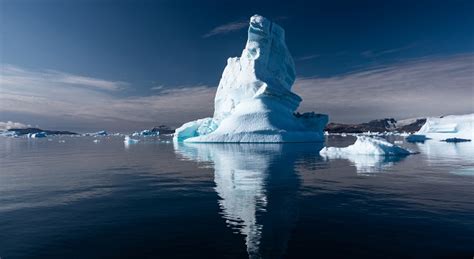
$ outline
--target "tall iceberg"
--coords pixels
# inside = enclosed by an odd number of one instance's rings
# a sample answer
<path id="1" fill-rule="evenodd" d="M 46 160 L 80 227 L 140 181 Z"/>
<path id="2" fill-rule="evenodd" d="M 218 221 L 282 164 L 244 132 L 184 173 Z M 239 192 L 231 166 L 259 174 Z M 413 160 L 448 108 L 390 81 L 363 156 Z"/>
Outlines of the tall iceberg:
<path id="1" fill-rule="evenodd" d="M 295 112 L 302 99 L 290 90 L 295 80 L 294 62 L 286 46 L 284 30 L 278 25 L 259 15 L 253 15 L 250 20 L 247 44 L 240 57 L 229 58 L 218 87 L 214 103 L 214 114 L 212 118 L 206 118 L 186 123 L 175 131 L 174 140 L 180 142 L 320 142 L 324 140 L 323 130 L 328 121 L 328 116 L 323 114 L 308 113 L 300 114 Z"/>

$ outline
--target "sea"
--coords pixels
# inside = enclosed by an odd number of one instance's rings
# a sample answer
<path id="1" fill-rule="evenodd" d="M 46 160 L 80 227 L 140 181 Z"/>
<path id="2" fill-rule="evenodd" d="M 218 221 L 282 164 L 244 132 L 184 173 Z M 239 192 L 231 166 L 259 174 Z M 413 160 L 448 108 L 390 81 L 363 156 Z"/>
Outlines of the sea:
<path id="1" fill-rule="evenodd" d="M 334 159 L 324 158 L 318 154 L 323 146 L 347 146 L 355 142 L 355 136 L 328 135 L 324 143 L 248 144 L 192 144 L 174 143 L 170 136 L 142 137 L 138 143 L 126 145 L 120 136 L 84 137 L 58 136 L 36 139 L 0 137 L 0 259 L 21 258 L 474 258 L 474 143 L 448 143 L 431 140 L 421 143 L 407 143 L 401 136 L 392 136 L 387 139 L 418 153 L 404 157 L 357 155 Z"/>

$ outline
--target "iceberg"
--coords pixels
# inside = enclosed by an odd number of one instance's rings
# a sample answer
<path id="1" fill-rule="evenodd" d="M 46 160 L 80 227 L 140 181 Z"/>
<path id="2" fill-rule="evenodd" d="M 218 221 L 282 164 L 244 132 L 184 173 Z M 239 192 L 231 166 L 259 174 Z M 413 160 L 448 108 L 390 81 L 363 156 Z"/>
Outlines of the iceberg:
<path id="1" fill-rule="evenodd" d="M 107 136 L 108 134 L 105 130 L 101 130 L 103 131 L 100 131 L 92 133 L 86 133 L 82 135 L 84 136 Z"/>
<path id="2" fill-rule="evenodd" d="M 302 100 L 299 96 L 291 91 L 295 78 L 294 62 L 285 43 L 285 32 L 280 26 L 261 16 L 255 15 L 250 18 L 247 43 L 240 57 L 229 58 L 218 87 L 214 102 L 214 113 L 212 118 L 206 118 L 186 123 L 176 130 L 174 136 L 174 142 L 246 142 L 250 143 L 267 142 L 324 142 L 324 128 L 328 121 L 328 116 L 324 114 L 306 113 L 294 113 Z"/>
<path id="3" fill-rule="evenodd" d="M 132 137 L 138 137 L 142 136 L 146 137 L 151 136 L 157 136 L 159 135 L 159 131 L 145 130 L 143 130 L 139 132 L 134 132 L 132 135 Z"/>
<path id="4" fill-rule="evenodd" d="M 127 134 L 124 139 L 124 144 L 126 145 L 135 144 L 139 142 L 139 140 L 130 138 Z"/>
<path id="5" fill-rule="evenodd" d="M 389 156 L 404 156 L 415 153 L 399 146 L 391 143 L 382 138 L 374 137 L 361 136 L 357 136 L 357 140 L 354 144 L 347 147 L 340 148 L 332 147 L 325 147 L 320 151 L 320 155 L 332 158 L 344 158 L 348 156 L 357 155 Z"/>
<path id="6" fill-rule="evenodd" d="M 422 127 L 416 134 L 420 135 L 424 135 L 429 138 L 437 140 L 443 140 L 455 138 L 461 139 L 472 140 L 474 139 L 474 112 L 473 114 L 444 116 L 440 118 L 436 118 L 432 117 L 428 118 L 426 122 Z"/>

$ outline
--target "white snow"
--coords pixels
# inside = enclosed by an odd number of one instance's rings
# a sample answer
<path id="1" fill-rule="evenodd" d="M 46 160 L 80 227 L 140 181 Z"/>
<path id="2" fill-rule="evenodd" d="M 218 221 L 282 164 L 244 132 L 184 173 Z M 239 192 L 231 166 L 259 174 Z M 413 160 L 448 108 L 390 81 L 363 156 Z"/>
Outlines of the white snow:
<path id="1" fill-rule="evenodd" d="M 459 115 L 455 115 L 445 116 L 441 118 L 429 117 L 423 127 L 415 134 L 420 135 L 424 135 L 429 138 L 437 140 L 444 140 L 450 138 L 458 138 L 474 140 L 474 112 L 473 114 Z"/>
<path id="2" fill-rule="evenodd" d="M 334 158 L 344 157 L 354 155 L 363 155 L 386 156 L 402 156 L 412 154 L 413 152 L 391 143 L 382 138 L 362 136 L 357 136 L 357 140 L 354 144 L 347 147 L 340 148 L 334 147 L 326 147 L 321 150 L 320 154 L 327 157 Z"/>
<path id="3" fill-rule="evenodd" d="M 174 137 L 174 141 L 195 142 L 295 142 L 324 141 L 323 130 L 328 120 L 328 116 L 314 113 L 294 114 L 302 99 L 291 91 L 295 78 L 294 62 L 286 46 L 284 30 L 278 25 L 261 16 L 255 15 L 251 17 L 246 46 L 242 53 L 241 57 L 229 58 L 218 87 L 214 103 L 214 114 L 212 118 L 207 118 L 189 122 L 177 129 Z"/>
<path id="4" fill-rule="evenodd" d="M 396 127 L 402 127 L 407 125 L 412 124 L 416 122 L 421 119 L 425 119 L 425 117 L 416 117 L 414 118 L 403 119 L 401 120 L 397 120 L 396 125 Z"/>

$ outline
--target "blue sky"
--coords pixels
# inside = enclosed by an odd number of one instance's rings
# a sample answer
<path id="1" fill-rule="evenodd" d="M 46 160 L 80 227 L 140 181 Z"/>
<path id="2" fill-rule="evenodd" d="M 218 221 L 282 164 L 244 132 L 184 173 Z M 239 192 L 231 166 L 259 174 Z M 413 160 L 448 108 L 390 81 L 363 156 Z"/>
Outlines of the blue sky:
<path id="1" fill-rule="evenodd" d="M 0 122 L 10 121 L 50 128 L 70 129 L 83 131 L 104 128 L 112 130 L 129 130 L 149 127 L 160 124 L 176 126 L 183 122 L 212 114 L 213 96 L 228 57 L 239 56 L 245 44 L 247 23 L 250 16 L 257 13 L 275 21 L 285 29 L 287 45 L 294 58 L 298 77 L 294 89 L 304 100 L 299 110 L 328 113 L 332 121 L 356 122 L 385 117 L 403 118 L 454 113 L 473 112 L 474 52 L 474 1 L 310 1 L 289 1 L 285 2 L 265 1 L 121 1 L 96 0 L 66 1 L 0 0 L 1 60 Z"/>

